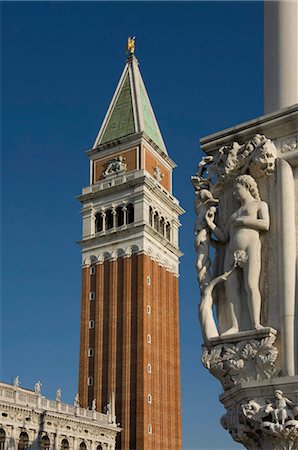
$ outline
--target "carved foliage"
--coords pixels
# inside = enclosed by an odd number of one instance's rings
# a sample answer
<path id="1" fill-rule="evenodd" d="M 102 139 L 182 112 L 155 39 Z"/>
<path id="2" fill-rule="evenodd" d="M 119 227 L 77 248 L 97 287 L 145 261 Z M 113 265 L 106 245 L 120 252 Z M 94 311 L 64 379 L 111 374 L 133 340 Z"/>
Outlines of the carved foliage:
<path id="1" fill-rule="evenodd" d="M 205 367 L 222 383 L 224 389 L 226 390 L 238 383 L 253 380 L 265 380 L 277 375 L 279 369 L 275 367 L 275 363 L 278 353 L 277 349 L 273 345 L 276 336 L 270 336 L 259 340 L 254 339 L 233 344 L 220 344 L 211 348 L 203 347 L 202 362 Z"/>
<path id="2" fill-rule="evenodd" d="M 205 156 L 199 164 L 199 168 L 196 175 L 200 180 L 201 187 L 204 180 L 207 187 L 211 185 L 215 186 L 233 180 L 239 175 L 248 173 L 256 179 L 265 175 L 269 175 L 275 170 L 276 148 L 273 142 L 262 135 L 257 134 L 249 141 L 241 145 L 236 142 L 221 147 L 214 156 Z"/>

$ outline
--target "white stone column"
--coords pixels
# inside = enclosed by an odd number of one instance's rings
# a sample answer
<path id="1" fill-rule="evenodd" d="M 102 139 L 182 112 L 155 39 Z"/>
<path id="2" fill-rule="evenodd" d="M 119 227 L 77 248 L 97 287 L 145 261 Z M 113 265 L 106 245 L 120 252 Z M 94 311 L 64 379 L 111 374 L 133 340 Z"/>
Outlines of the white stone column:
<path id="1" fill-rule="evenodd" d="M 267 114 L 298 103 L 298 3 L 294 0 L 280 0 L 278 1 L 264 1 L 264 113 Z"/>
<path id="2" fill-rule="evenodd" d="M 127 225 L 127 209 L 125 205 L 122 209 L 123 209 L 123 225 Z"/>
<path id="3" fill-rule="evenodd" d="M 113 222 L 113 227 L 111 228 L 116 228 L 116 217 L 117 213 L 115 208 L 113 208 L 112 210 L 112 214 L 113 220 L 112 218 Z"/>
<path id="4" fill-rule="evenodd" d="M 278 218 L 279 240 L 279 293 L 281 313 L 281 333 L 282 349 L 281 353 L 282 361 L 282 374 L 285 376 L 295 376 L 295 334 L 294 330 L 295 316 L 295 295 L 296 273 L 296 240 L 295 217 L 295 191 L 293 171 L 289 163 L 280 159 L 277 168 L 279 204 Z"/>
<path id="5" fill-rule="evenodd" d="M 11 437 L 14 447 L 12 445 L 10 446 L 10 450 L 15 449 L 17 449 L 18 445 L 18 436 L 20 436 L 16 433 L 19 431 L 14 425 L 12 428 Z"/>
<path id="6" fill-rule="evenodd" d="M 104 212 L 102 212 L 102 231 L 105 231 L 106 229 L 106 213 Z"/>
<path id="7" fill-rule="evenodd" d="M 55 434 L 54 441 L 54 450 L 59 450 L 59 436 L 58 429 Z"/>

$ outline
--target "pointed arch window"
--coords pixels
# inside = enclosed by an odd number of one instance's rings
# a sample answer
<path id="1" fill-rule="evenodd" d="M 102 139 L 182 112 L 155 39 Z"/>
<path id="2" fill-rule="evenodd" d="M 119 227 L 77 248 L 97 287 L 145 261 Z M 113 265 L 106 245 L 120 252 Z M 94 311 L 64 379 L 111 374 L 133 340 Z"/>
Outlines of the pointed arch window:
<path id="1" fill-rule="evenodd" d="M 87 450 L 87 448 L 85 442 L 81 442 L 79 448 L 79 450 Z"/>

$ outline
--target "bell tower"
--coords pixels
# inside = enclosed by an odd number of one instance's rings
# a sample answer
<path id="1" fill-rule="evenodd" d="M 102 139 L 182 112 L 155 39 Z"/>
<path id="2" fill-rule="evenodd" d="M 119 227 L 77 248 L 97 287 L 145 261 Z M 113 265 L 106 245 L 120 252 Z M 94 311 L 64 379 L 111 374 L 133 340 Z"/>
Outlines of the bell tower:
<path id="1" fill-rule="evenodd" d="M 87 152 L 90 162 L 90 185 L 83 189 L 79 199 L 82 204 L 83 229 L 81 242 L 82 252 L 82 291 L 79 378 L 79 393 L 81 406 L 90 408 L 95 398 L 98 411 L 103 411 L 109 401 L 111 392 L 115 393 L 116 404 L 115 411 L 117 420 L 122 428 L 117 448 L 123 450 L 178 450 L 182 448 L 181 437 L 180 368 L 178 285 L 178 268 L 180 252 L 178 242 L 179 215 L 184 212 L 172 192 L 172 170 L 176 166 L 168 154 L 139 69 L 138 61 L 134 54 L 134 40 L 129 39 L 129 55 L 119 82 L 104 120 L 92 149 Z"/>

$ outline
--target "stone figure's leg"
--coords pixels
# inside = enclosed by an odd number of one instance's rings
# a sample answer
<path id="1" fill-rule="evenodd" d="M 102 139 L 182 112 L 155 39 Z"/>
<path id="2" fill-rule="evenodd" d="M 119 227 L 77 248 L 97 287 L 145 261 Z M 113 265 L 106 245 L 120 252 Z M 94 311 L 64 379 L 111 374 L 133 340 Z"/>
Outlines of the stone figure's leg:
<path id="1" fill-rule="evenodd" d="M 260 322 L 261 306 L 261 296 L 259 288 L 259 281 L 261 269 L 261 257 L 260 253 L 261 249 L 260 241 L 258 240 L 257 242 L 251 243 L 249 248 L 247 250 L 248 259 L 246 263 L 243 268 L 244 282 L 245 290 L 247 294 L 247 298 L 249 310 L 253 327 L 256 329 L 264 328 L 263 327 Z"/>
<path id="2" fill-rule="evenodd" d="M 235 270 L 225 282 L 225 289 L 227 300 L 229 311 L 229 315 L 231 319 L 231 328 L 224 332 L 222 335 L 237 333 L 239 330 L 239 321 L 241 314 L 241 296 L 238 276 L 237 274 L 238 270 Z"/>

